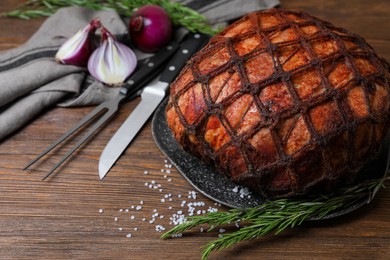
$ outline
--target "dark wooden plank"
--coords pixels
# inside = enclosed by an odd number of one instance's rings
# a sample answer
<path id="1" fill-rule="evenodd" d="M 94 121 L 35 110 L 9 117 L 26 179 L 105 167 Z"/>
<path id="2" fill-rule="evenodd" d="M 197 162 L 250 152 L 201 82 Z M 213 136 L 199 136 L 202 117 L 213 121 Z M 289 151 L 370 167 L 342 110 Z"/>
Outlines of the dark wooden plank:
<path id="1" fill-rule="evenodd" d="M 173 167 L 169 182 L 160 170 L 165 167 L 164 157 L 154 143 L 148 123 L 134 142 L 121 158 L 103 182 L 98 180 L 97 163 L 104 145 L 139 101 L 135 100 L 120 108 L 118 115 L 47 181 L 40 181 L 44 175 L 64 153 L 65 149 L 57 149 L 27 172 L 21 170 L 26 163 L 92 109 L 88 107 L 71 109 L 53 108 L 42 114 L 27 126 L 0 144 L 0 259 L 67 259 L 71 258 L 86 259 L 199 259 L 202 246 L 219 234 L 194 232 L 179 239 L 163 241 L 158 238 L 161 233 L 155 231 L 157 223 L 169 228 L 169 217 L 179 210 L 188 210 L 180 204 L 193 189 Z M 388 189 L 380 191 L 373 203 L 354 213 L 334 220 L 309 223 L 281 234 L 247 242 L 215 255 L 219 259 L 225 258 L 254 259 L 387 259 L 390 252 L 390 193 Z M 362 0 L 344 1 L 315 1 L 291 0 L 282 2 L 282 7 L 304 10 L 364 36 L 380 55 L 390 61 L 390 9 L 388 1 L 366 1 Z M 0 51 L 21 45 L 35 32 L 44 19 L 26 21 L 1 17 Z M 10 10 L 23 0 L 2 0 L 0 11 Z M 149 223 L 155 209 L 165 218 Z M 154 181 L 162 186 L 162 191 L 144 186 Z M 173 194 L 173 201 L 162 203 L 161 198 L 168 193 Z M 209 206 L 214 206 L 213 202 L 199 194 L 197 200 L 203 201 Z M 144 201 L 142 210 L 137 211 L 130 207 L 140 205 L 140 200 Z M 65 144 L 63 148 L 68 148 L 77 141 L 73 139 Z M 145 169 L 150 174 L 144 175 Z M 132 238 L 126 237 L 131 232 Z M 178 193 L 184 197 L 178 198 Z"/>

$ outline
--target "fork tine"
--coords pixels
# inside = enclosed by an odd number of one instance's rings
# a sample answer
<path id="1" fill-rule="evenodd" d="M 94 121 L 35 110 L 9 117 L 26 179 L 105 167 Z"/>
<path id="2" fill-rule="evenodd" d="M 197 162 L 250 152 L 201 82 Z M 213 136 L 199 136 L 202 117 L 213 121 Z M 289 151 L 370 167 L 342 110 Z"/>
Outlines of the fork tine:
<path id="1" fill-rule="evenodd" d="M 76 144 L 72 147 L 48 173 L 42 180 L 44 180 L 52 174 L 69 156 L 87 140 L 91 137 L 93 133 L 111 117 L 116 111 L 116 109 L 112 109 L 108 108 L 106 112 L 94 125 Z"/>
<path id="2" fill-rule="evenodd" d="M 59 138 L 48 147 L 35 158 L 28 163 L 23 169 L 24 170 L 28 169 L 28 168 L 40 159 L 58 145 L 79 129 L 81 127 L 96 116 L 98 114 L 105 109 L 107 109 L 107 105 L 105 103 L 107 102 L 104 102 L 99 105 L 83 118 L 67 132 Z"/>

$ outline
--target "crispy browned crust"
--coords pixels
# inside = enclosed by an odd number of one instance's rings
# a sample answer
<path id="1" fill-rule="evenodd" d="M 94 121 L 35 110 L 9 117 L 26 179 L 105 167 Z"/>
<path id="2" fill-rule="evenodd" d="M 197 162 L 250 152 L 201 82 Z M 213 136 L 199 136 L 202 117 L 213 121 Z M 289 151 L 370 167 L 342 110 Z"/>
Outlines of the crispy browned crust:
<path id="1" fill-rule="evenodd" d="M 168 124 L 177 140 L 185 150 L 207 162 L 213 164 L 218 172 L 269 197 L 290 196 L 307 193 L 314 188 L 330 190 L 337 183 L 350 183 L 357 173 L 377 152 L 381 142 L 388 131 L 390 108 L 389 83 L 390 79 L 389 64 L 377 55 L 369 44 L 361 37 L 305 13 L 276 9 L 266 11 L 250 13 L 212 38 L 208 45 L 192 58 L 171 86 L 170 97 L 166 112 Z"/>

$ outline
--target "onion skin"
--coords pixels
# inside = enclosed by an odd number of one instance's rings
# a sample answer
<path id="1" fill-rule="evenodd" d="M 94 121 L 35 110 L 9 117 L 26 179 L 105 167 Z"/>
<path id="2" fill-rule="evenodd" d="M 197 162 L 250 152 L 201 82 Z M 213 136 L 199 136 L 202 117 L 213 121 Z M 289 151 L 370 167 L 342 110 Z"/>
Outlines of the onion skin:
<path id="1" fill-rule="evenodd" d="M 145 5 L 137 10 L 131 17 L 129 23 L 129 31 L 131 39 L 137 48 L 145 52 L 154 52 L 158 50 L 169 42 L 172 37 L 172 23 L 170 18 L 166 11 L 162 8 L 156 5 Z"/>

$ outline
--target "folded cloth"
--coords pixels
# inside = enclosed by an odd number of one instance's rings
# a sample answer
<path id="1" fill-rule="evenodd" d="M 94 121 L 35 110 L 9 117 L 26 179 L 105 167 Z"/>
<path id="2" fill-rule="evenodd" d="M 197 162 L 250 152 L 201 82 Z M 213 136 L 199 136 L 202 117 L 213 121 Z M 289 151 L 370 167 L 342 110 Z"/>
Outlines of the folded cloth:
<path id="1" fill-rule="evenodd" d="M 46 20 L 34 35 L 24 44 L 17 48 L 5 51 L 0 53 L 0 141 L 27 123 L 44 109 L 57 104 L 65 98 L 73 99 L 77 97 L 84 101 L 79 105 L 86 105 L 95 104 L 102 101 L 103 98 L 80 92 L 86 88 L 86 69 L 81 67 L 59 64 L 55 61 L 54 57 L 58 49 L 64 41 L 86 26 L 94 18 L 99 17 L 103 24 L 115 35 L 119 37 L 126 35 L 127 29 L 117 12 L 111 11 L 95 11 L 79 7 L 67 7 L 60 10 Z M 106 87 L 97 82 L 87 83 L 110 91 L 118 91 L 115 89 Z M 72 103 L 77 106 L 77 101 Z"/>
<path id="2" fill-rule="evenodd" d="M 111 98 L 119 92 L 119 88 L 108 87 L 92 78 L 87 72 L 85 68 L 69 65 L 58 64 L 54 58 L 58 49 L 65 40 L 74 35 L 74 33 L 83 28 L 94 18 L 99 17 L 103 25 L 119 39 L 127 36 L 127 26 L 115 11 L 98 11 L 79 7 L 73 6 L 61 9 L 47 19 L 33 36 L 24 44 L 17 48 L 0 52 L 0 141 L 25 125 L 45 109 L 55 105 L 65 107 L 95 105 Z M 250 11 L 265 9 L 273 7 L 279 3 L 277 0 L 220 0 L 216 1 L 194 0 L 177 0 L 183 4 L 203 14 L 213 23 L 222 23 L 237 18 Z"/>

